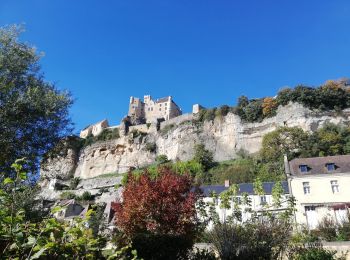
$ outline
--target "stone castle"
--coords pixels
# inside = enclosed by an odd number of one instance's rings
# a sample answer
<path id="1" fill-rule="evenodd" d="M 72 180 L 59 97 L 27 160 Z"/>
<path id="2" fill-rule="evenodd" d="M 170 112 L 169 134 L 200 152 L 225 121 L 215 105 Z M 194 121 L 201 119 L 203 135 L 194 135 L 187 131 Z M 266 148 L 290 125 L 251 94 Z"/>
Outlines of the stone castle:
<path id="1" fill-rule="evenodd" d="M 182 114 L 180 107 L 174 102 L 171 96 L 166 97 L 155 100 L 154 101 L 150 95 L 145 95 L 142 102 L 140 98 L 134 97 L 130 97 L 129 110 L 128 115 L 135 124 L 146 123 L 154 123 L 158 121 L 165 121 L 173 118 L 178 116 Z"/>
<path id="2" fill-rule="evenodd" d="M 176 104 L 171 96 L 169 96 L 155 100 L 154 101 L 150 95 L 145 95 L 143 101 L 139 98 L 131 96 L 130 100 L 128 113 L 126 118 L 129 123 L 134 126 L 141 126 L 146 124 L 155 124 L 173 119 L 182 115 L 182 111 L 180 107 Z M 86 138 L 91 135 L 92 136 L 96 136 L 100 134 L 104 129 L 111 128 L 118 128 L 121 126 L 110 126 L 108 120 L 104 118 L 104 120 L 88 126 L 81 130 L 79 136 L 82 138 Z M 198 113 L 202 107 L 197 104 L 193 106 L 193 113 Z"/>

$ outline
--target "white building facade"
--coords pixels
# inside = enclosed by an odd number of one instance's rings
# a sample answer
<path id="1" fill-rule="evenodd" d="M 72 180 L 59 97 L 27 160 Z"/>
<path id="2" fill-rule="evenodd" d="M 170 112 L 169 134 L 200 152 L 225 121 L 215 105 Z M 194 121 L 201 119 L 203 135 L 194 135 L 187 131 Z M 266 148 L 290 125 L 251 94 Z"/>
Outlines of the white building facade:
<path id="1" fill-rule="evenodd" d="M 283 193 L 281 199 L 281 206 L 276 208 L 273 201 L 272 192 L 273 188 L 276 183 L 272 182 L 266 182 L 262 183 L 264 194 L 260 195 L 254 192 L 254 187 L 253 183 L 246 183 L 238 184 L 238 190 L 236 198 L 240 205 L 239 207 L 239 211 L 242 212 L 242 223 L 245 222 L 251 218 L 254 213 L 257 216 L 261 215 L 264 213 L 269 212 L 273 214 L 277 214 L 284 211 L 288 208 L 288 203 L 289 189 L 287 181 L 282 182 Z M 225 222 L 233 213 L 234 209 L 232 201 L 230 209 L 221 208 L 220 193 L 227 191 L 230 187 L 228 183 L 225 185 L 218 185 L 202 186 L 200 187 L 203 193 L 203 199 L 205 203 L 215 202 L 215 210 L 218 215 L 219 219 L 221 223 Z M 251 202 L 249 206 L 242 203 L 244 194 L 246 194 Z M 213 198 L 213 193 L 217 195 L 218 199 Z M 212 228 L 212 223 L 209 223 L 208 229 Z"/>
<path id="2" fill-rule="evenodd" d="M 288 177 L 288 181 L 291 195 L 296 199 L 296 209 L 295 220 L 297 224 L 305 225 L 310 229 L 315 229 L 318 225 L 325 217 L 329 218 L 338 223 L 345 221 L 349 213 L 350 201 L 350 155 L 344 155 L 342 156 L 334 156 L 310 158 L 301 158 L 295 159 L 286 164 L 286 173 Z"/>

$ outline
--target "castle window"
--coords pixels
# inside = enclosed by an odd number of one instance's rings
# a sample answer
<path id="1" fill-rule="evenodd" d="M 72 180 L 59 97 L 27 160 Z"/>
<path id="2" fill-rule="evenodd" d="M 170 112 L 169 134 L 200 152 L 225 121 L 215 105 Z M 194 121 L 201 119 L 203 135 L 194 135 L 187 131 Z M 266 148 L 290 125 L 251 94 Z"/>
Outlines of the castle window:
<path id="1" fill-rule="evenodd" d="M 326 166 L 328 171 L 334 171 L 335 169 L 335 164 L 333 163 L 327 163 Z"/>
<path id="2" fill-rule="evenodd" d="M 299 165 L 300 170 L 303 174 L 304 173 L 308 172 L 308 166 L 306 165 Z"/>
<path id="3" fill-rule="evenodd" d="M 159 108 L 159 111 L 161 111 L 161 108 Z"/>

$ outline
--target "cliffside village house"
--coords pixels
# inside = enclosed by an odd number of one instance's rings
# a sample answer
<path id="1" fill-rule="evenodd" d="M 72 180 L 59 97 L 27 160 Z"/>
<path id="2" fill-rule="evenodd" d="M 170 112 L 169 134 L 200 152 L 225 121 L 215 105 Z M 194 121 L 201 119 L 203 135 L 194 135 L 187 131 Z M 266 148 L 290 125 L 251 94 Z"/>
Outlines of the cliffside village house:
<path id="1" fill-rule="evenodd" d="M 289 162 L 285 157 L 285 170 L 287 177 L 287 181 L 282 182 L 283 191 L 282 204 L 280 208 L 272 208 L 273 202 L 271 191 L 275 183 L 269 182 L 263 183 L 264 195 L 259 195 L 254 192 L 252 183 L 239 184 L 238 198 L 245 192 L 248 194 L 252 202 L 251 209 L 259 215 L 259 212 L 266 211 L 280 212 L 286 209 L 285 199 L 289 196 L 293 196 L 296 200 L 296 205 L 295 222 L 299 225 L 304 225 L 310 229 L 315 229 L 318 225 L 325 217 L 331 219 L 336 223 L 341 223 L 347 219 L 349 213 L 350 203 L 350 155 L 335 156 L 308 158 L 302 158 L 294 159 Z M 225 185 L 220 185 L 202 186 L 203 193 L 206 201 L 212 200 L 210 195 L 213 191 L 218 195 L 229 188 L 229 182 L 226 181 Z M 228 210 L 220 208 L 220 204 L 217 200 L 216 210 L 222 222 L 227 216 L 232 214 L 232 209 Z M 252 215 L 246 212 L 242 217 L 243 221 Z"/>
<path id="2" fill-rule="evenodd" d="M 334 156 L 310 158 L 301 158 L 295 159 L 285 164 L 286 172 L 290 190 L 290 194 L 296 198 L 296 212 L 295 219 L 298 224 L 305 224 L 311 229 L 315 229 L 320 221 L 325 217 L 327 217 L 338 223 L 344 221 L 349 213 L 350 201 L 350 155 L 344 155 L 340 156 Z"/>

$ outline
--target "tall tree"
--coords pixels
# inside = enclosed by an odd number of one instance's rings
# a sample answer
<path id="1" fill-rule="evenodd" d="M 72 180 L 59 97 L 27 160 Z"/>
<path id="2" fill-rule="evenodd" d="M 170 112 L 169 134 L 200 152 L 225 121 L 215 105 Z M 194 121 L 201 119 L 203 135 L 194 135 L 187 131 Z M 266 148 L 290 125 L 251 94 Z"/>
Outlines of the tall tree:
<path id="1" fill-rule="evenodd" d="M 60 91 L 52 84 L 45 80 L 39 64 L 40 57 L 35 48 L 19 40 L 19 36 L 23 29 L 17 25 L 0 28 L 0 145 L 1 149 L 0 154 L 0 171 L 10 171 L 10 166 L 16 159 L 25 157 L 28 163 L 27 167 L 32 173 L 37 170 L 39 161 L 42 155 L 52 148 L 61 138 L 71 132 L 71 123 L 68 112 L 69 108 L 72 104 L 72 100 L 69 93 Z"/>
<path id="2" fill-rule="evenodd" d="M 122 194 L 123 201 L 112 205 L 115 211 L 116 223 L 117 227 L 128 236 L 140 256 L 145 259 L 180 259 L 186 255 L 193 244 L 193 240 L 198 228 L 200 227 L 200 223 L 196 213 L 196 202 L 198 198 L 197 194 L 192 189 L 192 179 L 187 175 L 179 175 L 166 168 L 160 170 L 160 176 L 153 180 L 146 171 L 138 178 L 130 173 L 128 180 Z"/>
<path id="3" fill-rule="evenodd" d="M 262 143 L 262 147 L 260 151 L 262 158 L 265 162 L 269 162 L 280 161 L 283 159 L 283 155 L 288 155 L 288 158 L 292 159 L 299 155 L 303 146 L 308 139 L 308 134 L 300 128 L 296 127 L 281 127 L 267 134 L 263 138 Z"/>

